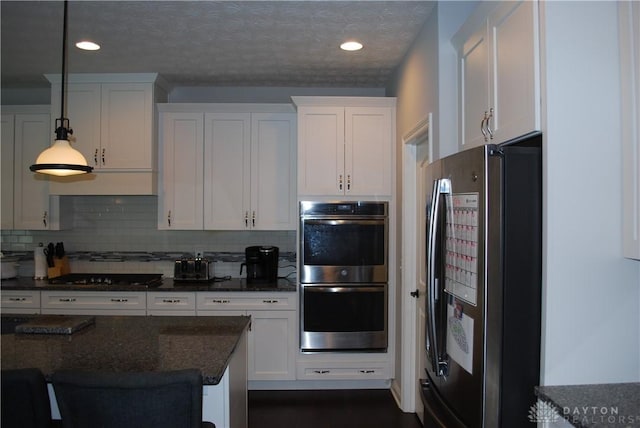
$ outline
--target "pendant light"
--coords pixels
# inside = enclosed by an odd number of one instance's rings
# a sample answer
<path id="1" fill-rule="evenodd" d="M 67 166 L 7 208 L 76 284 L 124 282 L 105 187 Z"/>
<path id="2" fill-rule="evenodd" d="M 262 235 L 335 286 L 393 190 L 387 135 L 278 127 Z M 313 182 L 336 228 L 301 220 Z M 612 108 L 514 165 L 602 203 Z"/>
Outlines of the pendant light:
<path id="1" fill-rule="evenodd" d="M 82 154 L 77 150 L 71 147 L 69 137 L 73 132 L 69 125 L 69 119 L 65 117 L 65 96 L 66 88 L 65 84 L 66 70 L 66 49 L 67 41 L 68 1 L 64 0 L 64 7 L 63 39 L 62 54 L 61 109 L 60 118 L 55 120 L 55 129 L 56 139 L 52 146 L 44 150 L 37 158 L 35 164 L 31 165 L 30 170 L 34 172 L 58 176 L 67 176 L 88 173 L 94 169 L 88 165 L 86 160 Z"/>

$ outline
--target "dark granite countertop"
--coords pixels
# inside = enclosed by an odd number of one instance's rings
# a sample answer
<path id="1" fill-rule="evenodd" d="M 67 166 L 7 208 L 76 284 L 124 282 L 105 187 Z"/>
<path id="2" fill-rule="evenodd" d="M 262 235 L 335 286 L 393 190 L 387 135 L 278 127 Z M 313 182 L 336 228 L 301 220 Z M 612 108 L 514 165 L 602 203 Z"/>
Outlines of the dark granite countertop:
<path id="1" fill-rule="evenodd" d="M 553 406 L 558 414 L 576 427 L 592 428 L 631 428 L 640 426 L 640 383 L 620 383 L 612 384 L 571 385 L 567 386 L 544 386 L 536 387 L 536 393 L 539 399 Z"/>
<path id="2" fill-rule="evenodd" d="M 47 378 L 57 370 L 113 371 L 117 372 L 138 371 L 157 371 L 196 368 L 201 369 L 204 385 L 215 385 L 220 381 L 240 338 L 250 324 L 250 318 L 245 316 L 178 317 L 148 316 L 95 316 L 95 323 L 70 335 L 50 334 L 16 334 L 9 332 L 1 335 L 1 369 L 36 367 L 41 369 Z M 21 316 L 25 322 L 38 316 L 6 315 L 2 317 L 4 330 L 6 324 L 10 324 Z"/>
<path id="3" fill-rule="evenodd" d="M 284 278 L 278 278 L 277 283 L 259 284 L 248 284 L 245 278 L 231 278 L 207 282 L 178 282 L 170 278 L 163 278 L 160 286 L 153 287 L 139 286 L 98 285 L 88 284 L 84 285 L 70 284 L 49 284 L 47 280 L 37 280 L 30 278 L 20 277 L 1 281 L 2 290 L 25 290 L 29 289 L 42 290 L 65 290 L 88 291 L 155 291 L 159 292 L 168 291 L 204 291 L 227 292 L 294 292 L 298 290 L 295 282 Z"/>

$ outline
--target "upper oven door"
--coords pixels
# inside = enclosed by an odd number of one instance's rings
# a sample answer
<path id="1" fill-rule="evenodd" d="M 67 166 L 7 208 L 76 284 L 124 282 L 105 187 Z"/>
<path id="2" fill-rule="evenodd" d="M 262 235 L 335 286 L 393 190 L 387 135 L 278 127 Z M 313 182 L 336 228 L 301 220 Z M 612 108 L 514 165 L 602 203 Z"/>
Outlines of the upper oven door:
<path id="1" fill-rule="evenodd" d="M 387 222 L 386 217 L 371 218 L 327 216 L 325 217 L 301 218 L 301 234 L 300 238 L 301 270 L 300 279 L 302 283 L 386 283 L 388 278 L 387 271 Z"/>

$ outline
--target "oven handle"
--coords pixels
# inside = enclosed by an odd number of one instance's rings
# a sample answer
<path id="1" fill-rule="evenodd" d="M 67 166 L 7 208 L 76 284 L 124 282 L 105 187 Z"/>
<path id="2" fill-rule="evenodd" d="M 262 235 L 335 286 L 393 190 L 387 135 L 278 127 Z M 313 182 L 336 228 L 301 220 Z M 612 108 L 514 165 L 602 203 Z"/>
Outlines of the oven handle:
<path id="1" fill-rule="evenodd" d="M 353 225 L 383 225 L 386 223 L 386 219 L 381 217 L 377 218 L 357 218 L 347 217 L 349 218 L 341 217 L 331 217 L 313 218 L 303 217 L 301 222 L 305 224 L 318 225 L 346 225 L 344 224 Z"/>
<path id="2" fill-rule="evenodd" d="M 337 286 L 315 285 L 311 285 L 305 284 L 303 286 L 305 292 L 332 292 L 336 293 L 351 292 L 385 292 L 385 285 L 375 286 L 350 286 Z"/>

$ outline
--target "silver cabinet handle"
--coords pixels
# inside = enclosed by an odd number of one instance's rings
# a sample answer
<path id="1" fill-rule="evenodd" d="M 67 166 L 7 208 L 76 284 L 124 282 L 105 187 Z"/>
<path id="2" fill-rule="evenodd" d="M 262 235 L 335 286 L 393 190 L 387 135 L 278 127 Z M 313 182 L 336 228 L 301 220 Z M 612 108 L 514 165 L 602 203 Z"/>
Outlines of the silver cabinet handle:
<path id="1" fill-rule="evenodd" d="M 341 174 L 339 174 L 338 181 L 338 188 L 341 192 L 343 189 L 343 175 Z"/>
<path id="2" fill-rule="evenodd" d="M 488 119 L 488 112 L 486 111 L 485 110 L 484 117 L 481 122 L 481 130 L 485 143 L 487 140 L 487 132 L 485 128 L 485 125 Z"/>
<path id="3" fill-rule="evenodd" d="M 248 211 L 245 211 L 244 222 L 245 220 L 245 227 L 248 228 L 249 226 L 248 220 L 249 221 L 248 215 Z"/>
<path id="4" fill-rule="evenodd" d="M 42 220 L 45 228 L 48 226 L 47 217 L 48 219 L 48 212 L 46 211 L 44 211 Z"/>
<path id="5" fill-rule="evenodd" d="M 77 300 L 74 298 L 59 298 L 59 301 L 62 302 L 74 302 Z"/>
<path id="6" fill-rule="evenodd" d="M 264 299 L 263 302 L 264 303 L 270 304 L 279 303 L 279 301 L 274 299 Z"/>
<path id="7" fill-rule="evenodd" d="M 363 369 L 358 371 L 361 373 L 366 374 L 376 373 L 375 372 L 375 370 L 367 369 Z"/>
<path id="8" fill-rule="evenodd" d="M 110 301 L 116 303 L 124 303 L 128 302 L 128 299 L 126 298 L 111 298 Z"/>
<path id="9" fill-rule="evenodd" d="M 349 173 L 347 176 L 346 190 L 349 191 L 351 190 L 351 176 Z"/>
<path id="10" fill-rule="evenodd" d="M 252 211 L 252 227 L 255 227 L 256 225 L 256 212 L 254 211 Z"/>
<path id="11" fill-rule="evenodd" d="M 171 227 L 171 216 L 172 214 L 170 209 L 168 212 L 167 218 L 168 226 Z"/>
<path id="12" fill-rule="evenodd" d="M 103 147 L 101 156 L 102 162 L 103 167 L 106 164 L 105 159 L 105 155 L 106 149 L 104 148 Z"/>
<path id="13" fill-rule="evenodd" d="M 492 140 L 494 136 L 493 132 L 491 128 L 491 120 L 493 117 L 494 109 L 492 108 L 490 108 L 489 113 L 489 115 L 486 122 L 486 128 L 490 138 Z"/>
<path id="14" fill-rule="evenodd" d="M 162 302 L 165 303 L 181 303 L 181 300 L 179 299 L 163 299 Z"/>
<path id="15" fill-rule="evenodd" d="M 94 163 L 97 167 L 98 163 L 98 148 L 96 148 L 94 154 Z"/>
<path id="16" fill-rule="evenodd" d="M 330 370 L 314 370 L 314 373 L 319 374 L 325 374 L 330 373 Z"/>
<path id="17" fill-rule="evenodd" d="M 23 297 L 13 297 L 9 298 L 9 301 L 16 302 L 23 302 L 27 300 L 27 298 Z"/>
<path id="18" fill-rule="evenodd" d="M 214 299 L 213 298 L 212 303 L 225 304 L 230 303 L 230 300 L 224 299 Z"/>

